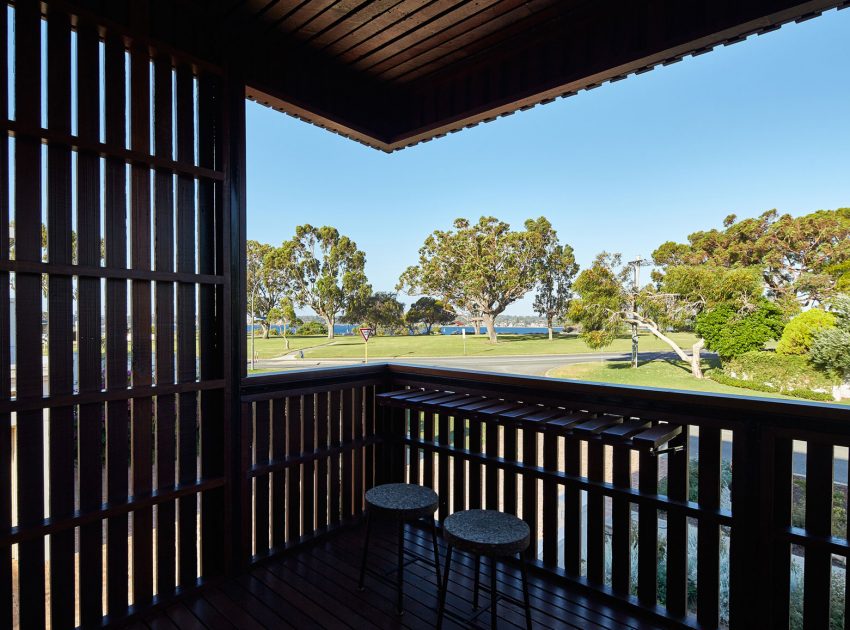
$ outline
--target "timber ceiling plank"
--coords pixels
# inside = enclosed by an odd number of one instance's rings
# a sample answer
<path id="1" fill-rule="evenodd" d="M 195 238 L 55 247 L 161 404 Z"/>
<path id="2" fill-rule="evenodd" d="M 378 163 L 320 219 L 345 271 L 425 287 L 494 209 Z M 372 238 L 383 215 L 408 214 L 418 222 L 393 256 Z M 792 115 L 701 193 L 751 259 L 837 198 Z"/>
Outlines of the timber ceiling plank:
<path id="1" fill-rule="evenodd" d="M 310 45 L 317 49 L 322 49 L 328 46 L 336 45 L 344 38 L 348 37 L 362 29 L 367 31 L 383 13 L 391 11 L 395 11 L 397 6 L 405 2 L 402 0 L 374 0 L 359 7 L 346 19 L 340 21 L 317 35 L 310 41 Z"/>
<path id="2" fill-rule="evenodd" d="M 513 0 L 505 2 L 500 2 L 479 12 L 441 32 L 421 40 L 369 67 L 368 72 L 382 79 L 395 80 L 427 64 L 431 64 L 436 67 L 446 65 L 455 59 L 467 57 L 475 44 L 490 35 L 495 41 L 510 32 L 505 30 L 545 9 L 550 8 L 555 0 Z"/>
<path id="3" fill-rule="evenodd" d="M 388 10 L 364 25 L 360 28 L 337 40 L 325 51 L 330 55 L 337 56 L 348 51 L 356 46 L 369 44 L 373 47 L 379 45 L 381 41 L 386 41 L 386 38 L 377 38 L 376 36 L 427 8 L 427 4 L 419 0 L 402 0 Z M 409 28 L 415 28 L 416 18 L 408 21 Z"/>
<path id="4" fill-rule="evenodd" d="M 459 7 L 457 3 L 451 0 L 438 0 L 410 14 L 365 40 L 336 55 L 336 60 L 341 63 L 348 64 L 356 68 L 366 66 L 370 63 L 363 60 L 391 44 L 395 45 L 397 41 L 410 33 L 426 27 L 430 23 L 456 11 L 456 16 L 460 17 L 472 11 L 472 6 L 481 2 L 489 2 L 493 0 L 480 0 L 476 3 L 464 4 Z"/>

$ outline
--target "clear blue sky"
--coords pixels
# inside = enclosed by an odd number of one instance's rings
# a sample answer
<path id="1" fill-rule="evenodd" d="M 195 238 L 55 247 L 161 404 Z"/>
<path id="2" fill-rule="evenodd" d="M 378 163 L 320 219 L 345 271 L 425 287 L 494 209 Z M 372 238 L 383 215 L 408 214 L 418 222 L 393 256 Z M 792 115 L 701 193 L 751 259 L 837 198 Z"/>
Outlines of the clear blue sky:
<path id="1" fill-rule="evenodd" d="M 850 10 L 833 10 L 817 18 L 609 85 L 389 155 L 377 151 L 253 103 L 248 104 L 248 238 L 278 244 L 291 236 L 297 224 L 334 225 L 366 251 L 368 277 L 376 290 L 392 290 L 402 269 L 416 262 L 419 247 L 431 230 L 448 228 L 454 218 L 492 215 L 519 227 L 526 218 L 546 215 L 563 240 L 574 246 L 579 264 L 586 266 L 602 250 L 647 256 L 665 240 L 684 240 L 691 231 L 719 226 L 728 213 L 749 217 L 771 208 L 795 214 L 850 205 Z M 508 309 L 508 314 L 531 314 L 531 294 Z"/>

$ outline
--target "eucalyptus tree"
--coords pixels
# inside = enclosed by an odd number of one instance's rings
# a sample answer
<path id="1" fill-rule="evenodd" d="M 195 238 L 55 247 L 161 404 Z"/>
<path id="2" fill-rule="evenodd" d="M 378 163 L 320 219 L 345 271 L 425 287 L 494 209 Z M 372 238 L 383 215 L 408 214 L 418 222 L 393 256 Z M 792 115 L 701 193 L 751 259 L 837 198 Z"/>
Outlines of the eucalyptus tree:
<path id="1" fill-rule="evenodd" d="M 308 307 L 326 322 L 328 338 L 334 338 L 334 325 L 340 313 L 353 311 L 372 294 L 365 273 L 365 255 L 349 237 L 340 234 L 336 228 L 328 226 L 319 227 L 306 224 L 297 227 L 294 237 L 275 250 L 270 259 L 272 266 L 283 274 L 286 284 L 286 292 L 298 307 Z"/>
<path id="2" fill-rule="evenodd" d="M 438 297 L 454 308 L 472 310 L 480 314 L 487 329 L 490 342 L 496 343 L 495 320 L 509 305 L 525 296 L 535 285 L 540 261 L 544 252 L 544 239 L 535 221 L 527 220 L 524 230 L 512 230 L 509 224 L 492 217 L 481 217 L 476 224 L 463 218 L 455 219 L 452 230 L 437 230 L 428 236 L 419 252 L 419 264 L 409 267 L 404 271 L 396 288 L 412 295 L 427 295 Z"/>
<path id="3" fill-rule="evenodd" d="M 537 277 L 537 290 L 533 305 L 535 312 L 546 319 L 549 340 L 553 338 L 553 321 L 565 318 L 572 294 L 572 285 L 579 268 L 575 260 L 573 248 L 569 245 L 560 243 L 556 232 L 546 218 L 540 217 L 535 223 L 534 229 L 541 234 L 543 242 L 543 254 L 538 262 Z"/>
<path id="4" fill-rule="evenodd" d="M 259 321 L 262 330 L 263 338 L 268 338 L 270 329 L 270 312 L 278 306 L 286 291 L 286 279 L 281 271 L 274 265 L 273 258 L 277 248 L 271 245 L 252 240 L 246 242 L 247 304 L 253 318 Z"/>

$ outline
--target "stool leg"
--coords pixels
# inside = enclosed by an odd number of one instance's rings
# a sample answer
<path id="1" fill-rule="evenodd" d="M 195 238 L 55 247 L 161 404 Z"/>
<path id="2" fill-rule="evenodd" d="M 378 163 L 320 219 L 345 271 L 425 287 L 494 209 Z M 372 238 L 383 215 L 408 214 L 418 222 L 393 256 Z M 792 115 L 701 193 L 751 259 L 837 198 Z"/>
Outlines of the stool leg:
<path id="1" fill-rule="evenodd" d="M 526 561 L 525 554 L 521 552 L 519 553 L 522 579 L 523 593 L 525 609 L 526 626 L 527 630 L 532 630 L 532 624 L 530 606 L 530 601 L 528 583 Z"/>
<path id="2" fill-rule="evenodd" d="M 371 512 L 367 511 L 366 516 L 366 534 L 362 557 L 359 579 L 358 588 L 360 591 L 364 590 L 364 579 L 371 531 Z"/>
<path id="3" fill-rule="evenodd" d="M 435 521 L 432 517 L 430 520 L 431 524 L 431 532 L 432 536 L 433 548 L 435 560 L 435 567 L 437 582 L 436 582 L 438 589 L 441 583 L 440 563 L 438 543 L 437 538 Z"/>
<path id="4" fill-rule="evenodd" d="M 436 630 L 440 630 L 441 629 L 444 612 L 449 576 L 453 548 L 450 544 L 447 549 L 446 562 L 445 568 L 443 574 L 443 581 L 440 589 L 439 598 L 438 615 L 437 619 Z"/>
<path id="5" fill-rule="evenodd" d="M 403 592 L 404 570 L 404 521 L 399 518 L 398 529 L 398 567 L 397 590 L 397 611 L 399 615 L 402 615 L 404 611 L 403 606 Z"/>
<path id="6" fill-rule="evenodd" d="M 493 556 L 490 556 L 491 574 L 490 578 L 491 584 L 491 630 L 497 630 L 497 587 L 496 564 L 496 558 L 494 554 Z"/>
<path id="7" fill-rule="evenodd" d="M 480 569 L 481 557 L 479 554 L 475 554 L 475 567 L 474 584 L 473 607 L 473 611 L 478 609 L 479 594 L 480 586 Z"/>

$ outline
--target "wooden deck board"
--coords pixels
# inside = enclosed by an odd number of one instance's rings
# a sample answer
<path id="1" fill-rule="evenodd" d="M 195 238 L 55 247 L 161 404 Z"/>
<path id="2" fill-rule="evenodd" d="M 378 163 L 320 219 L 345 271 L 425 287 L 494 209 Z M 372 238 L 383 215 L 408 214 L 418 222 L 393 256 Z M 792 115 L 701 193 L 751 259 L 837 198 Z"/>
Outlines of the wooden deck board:
<path id="1" fill-rule="evenodd" d="M 415 630 L 434 628 L 437 608 L 436 580 L 432 566 L 419 563 L 407 565 L 405 576 L 405 614 L 399 618 L 394 612 L 394 583 L 367 574 L 365 591 L 359 593 L 357 586 L 363 527 L 345 530 L 301 549 L 261 563 L 239 578 L 209 587 L 143 621 L 150 628 L 261 628 L 391 628 Z M 532 572 L 529 576 L 533 623 L 536 628 L 591 629 L 601 630 L 646 629 L 654 627 L 628 613 L 591 600 Z M 448 609 L 464 617 L 470 614 L 474 564 L 472 558 L 456 552 L 453 560 Z M 379 522 L 374 529 L 369 568 L 381 573 L 395 567 L 395 530 Z M 513 568 L 500 565 L 497 574 L 500 592 L 521 599 L 519 572 Z M 511 602 L 499 601 L 500 628 L 513 629 L 525 627 L 522 610 Z M 406 547 L 417 553 L 431 555 L 429 533 L 416 527 L 407 527 Z M 489 614 L 479 615 L 476 625 L 464 626 L 447 617 L 443 627 L 452 630 L 485 627 L 489 622 Z M 486 561 L 482 563 L 482 584 L 488 584 L 489 566 Z M 441 560 L 445 561 L 445 544 L 440 540 Z M 482 591 L 481 604 L 488 605 L 488 594 Z"/>

